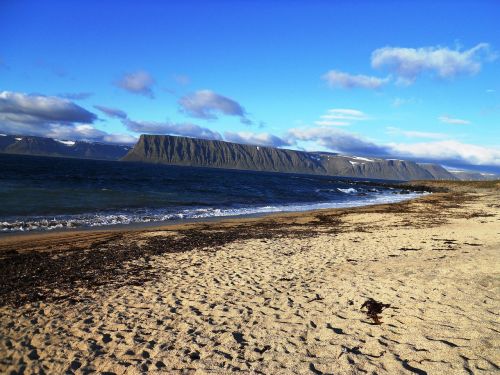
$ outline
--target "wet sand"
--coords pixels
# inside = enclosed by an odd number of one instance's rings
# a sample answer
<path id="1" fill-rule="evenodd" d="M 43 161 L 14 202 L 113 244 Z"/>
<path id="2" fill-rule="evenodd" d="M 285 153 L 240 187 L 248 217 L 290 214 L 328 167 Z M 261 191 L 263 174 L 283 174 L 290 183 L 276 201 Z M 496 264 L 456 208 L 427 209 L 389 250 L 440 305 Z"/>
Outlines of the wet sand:
<path id="1" fill-rule="evenodd" d="M 396 204 L 270 216 L 258 218 L 130 230 L 45 233 L 0 238 L 0 373 L 100 373 L 133 374 L 148 371 L 152 373 L 226 373 L 235 371 L 272 374 L 356 374 L 360 373 L 473 374 L 498 372 L 500 364 L 500 302 L 500 183 L 457 183 L 425 182 L 426 186 L 451 190 Z M 379 326 L 359 308 L 369 297 L 391 306 L 380 314 L 383 323 Z"/>

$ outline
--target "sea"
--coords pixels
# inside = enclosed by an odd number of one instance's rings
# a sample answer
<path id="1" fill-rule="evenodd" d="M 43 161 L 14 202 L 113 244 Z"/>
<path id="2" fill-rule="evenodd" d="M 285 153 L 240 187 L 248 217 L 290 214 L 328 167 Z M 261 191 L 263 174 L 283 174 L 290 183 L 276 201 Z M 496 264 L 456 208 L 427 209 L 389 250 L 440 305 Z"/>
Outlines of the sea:
<path id="1" fill-rule="evenodd" d="M 228 217 L 358 206 L 397 202 L 415 197 L 423 193 L 378 185 L 379 181 L 321 176 L 172 166 L 114 161 L 88 160 L 0 154 L 0 233 L 58 230 L 151 223 L 155 224 L 170 223 L 219 217 Z"/>

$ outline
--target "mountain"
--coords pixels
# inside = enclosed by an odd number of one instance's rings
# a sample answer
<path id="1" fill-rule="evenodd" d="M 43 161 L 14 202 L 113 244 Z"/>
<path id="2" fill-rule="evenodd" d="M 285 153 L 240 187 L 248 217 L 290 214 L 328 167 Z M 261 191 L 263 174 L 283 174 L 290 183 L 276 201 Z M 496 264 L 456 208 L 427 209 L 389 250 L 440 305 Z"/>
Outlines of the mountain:
<path id="1" fill-rule="evenodd" d="M 457 179 L 441 166 L 434 164 L 420 164 L 410 161 L 394 159 L 369 158 L 354 156 L 330 155 L 323 153 L 313 153 L 320 156 L 322 164 L 327 171 L 327 175 L 333 175 L 364 178 L 399 180 L 434 179 L 449 179 L 453 180 Z"/>
<path id="2" fill-rule="evenodd" d="M 127 161 L 138 161 L 174 165 L 233 169 L 280 172 L 310 173 L 315 171 L 327 173 L 322 168 L 321 164 L 309 154 L 305 152 L 287 150 L 268 147 L 254 146 L 218 141 L 171 136 L 141 135 L 135 146 L 122 160 Z"/>
<path id="3" fill-rule="evenodd" d="M 123 157 L 131 148 L 130 146 L 120 145 L 113 145 L 95 142 L 73 141 L 57 140 L 49 138 L 30 136 L 26 136 L 6 135 L 0 134 L 0 153 L 62 157 L 109 160 L 117 160 Z"/>
<path id="4" fill-rule="evenodd" d="M 59 140 L 43 137 L 0 134 L 0 153 L 91 159 L 134 161 L 173 165 L 276 172 L 324 175 L 364 178 L 396 180 L 434 179 L 441 180 L 482 180 L 499 179 L 498 175 L 464 171 L 450 171 L 437 164 L 422 163 L 393 159 L 370 158 L 355 156 L 346 156 L 325 152 L 307 152 L 241 144 L 222 141 L 216 141 L 174 136 L 142 135 L 135 146 L 115 145 L 94 142 Z"/>
<path id="5" fill-rule="evenodd" d="M 464 171 L 454 170 L 449 172 L 454 175 L 454 176 L 460 180 L 467 181 L 478 181 L 495 180 L 500 179 L 500 175 L 492 173 L 486 173 L 470 171 Z"/>
<path id="6" fill-rule="evenodd" d="M 459 179 L 458 177 L 440 165 L 436 164 L 426 163 L 418 163 L 419 166 L 424 169 L 428 172 L 437 180 L 454 180 Z"/>
<path id="7" fill-rule="evenodd" d="M 368 158 L 353 156 L 343 156 L 331 153 L 321 152 L 307 152 L 241 144 L 221 141 L 172 136 L 154 135 L 142 135 L 134 147 L 120 160 L 127 161 L 144 162 L 173 165 L 278 172 L 325 175 L 395 180 L 436 179 L 455 179 L 457 178 L 440 166 L 432 164 L 420 164 L 410 161 L 390 159 Z"/>

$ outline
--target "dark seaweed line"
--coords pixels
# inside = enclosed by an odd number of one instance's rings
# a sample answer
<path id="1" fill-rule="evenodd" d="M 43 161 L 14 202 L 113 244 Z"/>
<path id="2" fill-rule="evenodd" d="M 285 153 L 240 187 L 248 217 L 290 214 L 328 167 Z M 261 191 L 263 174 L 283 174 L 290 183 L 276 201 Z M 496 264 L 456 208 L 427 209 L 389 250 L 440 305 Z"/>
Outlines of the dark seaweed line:
<path id="1" fill-rule="evenodd" d="M 181 230 L 177 236 L 157 236 L 147 239 L 145 244 L 140 246 L 127 238 L 126 234 L 113 235 L 111 239 L 95 241 L 83 249 L 70 246 L 62 250 L 51 252 L 29 252 L 18 253 L 14 250 L 4 251 L 0 264 L 2 271 L 0 287 L 0 305 L 8 305 L 20 306 L 28 303 L 40 301 L 69 300 L 73 302 L 84 299 L 86 290 L 91 291 L 103 286 L 139 285 L 156 277 L 150 264 L 151 257 L 163 254 L 185 252 L 197 249 L 208 251 L 214 251 L 224 245 L 236 241 L 252 239 L 267 239 L 278 236 L 297 237 L 310 237 L 316 235 L 310 228 L 312 224 L 317 229 L 335 231 L 340 222 L 337 217 L 326 217 L 318 214 L 317 221 L 307 224 L 293 224 L 293 229 L 287 224 L 272 222 L 242 225 L 217 231 L 217 226 L 205 225 L 200 228 Z"/>

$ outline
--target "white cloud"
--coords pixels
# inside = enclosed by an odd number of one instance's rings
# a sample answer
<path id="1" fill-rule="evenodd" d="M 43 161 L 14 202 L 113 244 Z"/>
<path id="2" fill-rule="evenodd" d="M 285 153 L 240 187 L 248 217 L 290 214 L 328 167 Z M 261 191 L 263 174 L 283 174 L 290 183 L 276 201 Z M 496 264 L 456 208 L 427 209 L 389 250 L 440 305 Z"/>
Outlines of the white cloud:
<path id="1" fill-rule="evenodd" d="M 402 98 L 396 97 L 392 102 L 392 106 L 396 107 L 397 108 L 407 103 L 407 100 L 406 100 Z"/>
<path id="2" fill-rule="evenodd" d="M 2 91 L 0 94 L 0 121 L 7 121 L 29 123 L 64 122 L 67 123 L 82 123 L 94 121 L 97 117 L 96 115 L 68 100 L 62 98 L 39 95 L 32 95 L 18 92 Z"/>
<path id="3" fill-rule="evenodd" d="M 329 109 L 327 115 L 321 116 L 324 118 L 333 119 L 354 120 L 356 121 L 369 119 L 367 115 L 361 111 L 353 109 Z"/>
<path id="4" fill-rule="evenodd" d="M 321 126 L 349 126 L 350 124 L 349 122 L 341 121 L 334 121 L 326 119 L 323 120 L 315 121 L 315 124 Z M 321 116 L 322 119 L 325 116 Z"/>
<path id="5" fill-rule="evenodd" d="M 147 72 L 143 70 L 141 70 L 134 72 L 125 74 L 122 78 L 115 83 L 119 87 L 129 92 L 136 94 L 143 95 L 150 98 L 155 98 L 151 87 L 154 85 L 155 81 L 151 75 Z"/>
<path id="6" fill-rule="evenodd" d="M 380 78 L 371 76 L 361 75 L 352 75 L 348 73 L 342 72 L 335 70 L 331 70 L 321 77 L 327 82 L 330 87 L 350 88 L 358 88 L 377 89 L 389 82 L 389 78 Z"/>
<path id="7" fill-rule="evenodd" d="M 224 137 L 219 133 L 198 125 L 187 123 L 157 122 L 147 121 L 134 121 L 129 119 L 125 119 L 121 122 L 126 126 L 128 130 L 138 133 L 157 134 L 165 134 L 198 138 L 216 140 L 226 140 L 231 142 L 256 145 L 276 147 L 289 146 L 289 142 L 277 136 L 267 133 L 256 133 L 243 131 L 241 132 L 225 132 Z"/>
<path id="8" fill-rule="evenodd" d="M 323 127 L 314 127 L 312 128 L 294 128 L 289 130 L 286 139 L 291 144 L 302 141 L 322 146 L 332 151 L 353 155 L 377 156 L 386 157 L 409 158 L 424 161 L 458 162 L 467 164 L 486 165 L 500 165 L 500 148 L 484 147 L 460 142 L 453 140 L 443 140 L 427 142 L 407 143 L 397 143 L 379 144 L 356 134 L 333 128 Z M 437 133 L 430 133 L 405 131 L 395 128 L 389 128 L 411 137 L 419 137 L 436 138 L 444 135 Z"/>
<path id="9" fill-rule="evenodd" d="M 94 127 L 91 123 L 97 119 L 96 115 L 77 105 L 69 100 L 60 98 L 40 95 L 31 95 L 23 93 L 5 91 L 0 93 L 0 131 L 9 134 L 29 135 L 61 139 L 97 141 L 120 143 L 131 143 L 132 139 L 128 135 L 118 134 L 110 134 Z"/>
<path id="10" fill-rule="evenodd" d="M 189 94 L 179 99 L 179 104 L 184 112 L 193 117 L 205 119 L 216 119 L 220 113 L 221 114 L 240 117 L 241 122 L 245 124 L 251 124 L 251 122 L 246 116 L 246 111 L 239 103 L 234 100 L 209 90 L 200 90 Z"/>
<path id="11" fill-rule="evenodd" d="M 135 121 L 126 119 L 121 122 L 126 126 L 128 130 L 138 133 L 157 134 L 166 134 L 191 137 L 207 139 L 221 140 L 222 136 L 218 132 L 210 130 L 210 129 L 193 124 L 187 123 L 157 122 L 151 121 Z"/>
<path id="12" fill-rule="evenodd" d="M 490 46 L 486 43 L 480 43 L 470 49 L 463 51 L 450 49 L 446 47 L 433 47 L 411 48 L 389 47 L 380 48 L 373 51 L 371 58 L 371 63 L 372 67 L 378 69 L 385 68 L 398 77 L 398 83 L 405 84 L 412 84 L 418 76 L 427 73 L 445 79 L 451 79 L 457 76 L 466 74 L 471 75 L 478 73 L 481 68 L 483 60 L 493 59 L 495 55 L 490 52 Z"/>
<path id="13" fill-rule="evenodd" d="M 447 115 L 444 115 L 437 118 L 444 123 L 458 125 L 465 125 L 470 124 L 470 121 L 456 118 L 451 117 Z"/>
<path id="14" fill-rule="evenodd" d="M 100 130 L 89 124 L 80 124 L 72 126 L 58 126 L 57 124 L 53 124 L 46 128 L 37 135 L 51 138 L 60 139 L 81 140 L 102 142 L 111 143 L 128 144 L 136 142 L 136 138 L 126 134 L 120 134 L 110 133 Z"/>
<path id="15" fill-rule="evenodd" d="M 103 113 L 112 118 L 124 119 L 127 118 L 127 113 L 119 109 L 115 108 L 107 107 L 99 105 L 94 105 L 94 107 Z"/>
<path id="16" fill-rule="evenodd" d="M 445 134 L 441 133 L 427 132 L 415 131 L 409 130 L 411 131 L 404 130 L 394 127 L 387 127 L 386 130 L 387 130 L 387 134 L 394 135 L 402 135 L 409 138 L 417 138 L 440 139 L 444 139 L 449 138 L 449 136 Z"/>
<path id="17" fill-rule="evenodd" d="M 289 142 L 281 138 L 271 134 L 267 133 L 240 132 L 225 132 L 224 135 L 225 139 L 231 142 L 248 144 L 255 145 L 275 147 L 289 146 L 291 144 Z"/>
<path id="18" fill-rule="evenodd" d="M 73 100 L 83 100 L 87 99 L 93 95 L 93 93 L 89 92 L 77 92 L 75 93 L 61 93 L 56 96 L 66 99 Z"/>
<path id="19" fill-rule="evenodd" d="M 367 120 L 368 116 L 361 111 L 353 109 L 345 109 L 342 108 L 338 109 L 332 109 L 328 110 L 326 114 L 320 116 L 320 120 L 314 122 L 319 126 L 347 126 L 354 122 L 359 121 Z"/>
<path id="20" fill-rule="evenodd" d="M 387 152 L 384 146 L 380 146 L 356 134 L 329 127 L 315 127 L 311 128 L 293 128 L 288 131 L 287 138 L 290 142 L 303 141 L 310 142 L 314 142 L 333 151 L 363 155 L 385 155 Z"/>
<path id="21" fill-rule="evenodd" d="M 100 139 L 108 133 L 97 129 L 92 125 L 88 124 L 77 124 L 73 127 L 69 127 L 65 126 L 61 127 L 54 126 L 48 134 L 49 137 L 59 138 L 70 139 L 76 138 L 93 140 L 96 139 Z M 61 135 L 65 135 L 62 138 Z"/>
<path id="22" fill-rule="evenodd" d="M 98 129 L 90 124 L 70 124 L 50 123 L 41 125 L 25 124 L 16 124 L 16 125 L 0 122 L 0 132 L 8 134 L 21 135 L 28 135 L 58 139 L 91 141 L 111 143 L 128 144 L 136 142 L 136 138 L 125 134 L 108 133 Z"/>
<path id="23" fill-rule="evenodd" d="M 410 98 L 405 98 L 397 97 L 395 98 L 394 98 L 391 104 L 393 105 L 391 106 L 398 108 L 404 105 L 418 103 L 421 101 L 412 97 Z"/>
<path id="24" fill-rule="evenodd" d="M 452 140 L 444 140 L 446 141 L 427 142 L 408 144 L 390 144 L 391 153 L 415 158 L 439 160 L 449 160 L 465 162 L 469 164 L 484 165 L 500 165 L 500 149 L 467 144 Z"/>
<path id="25" fill-rule="evenodd" d="M 136 143 L 138 138 L 134 136 L 127 134 L 107 134 L 109 135 L 105 135 L 102 139 L 103 142 L 121 144 L 132 144 Z"/>

